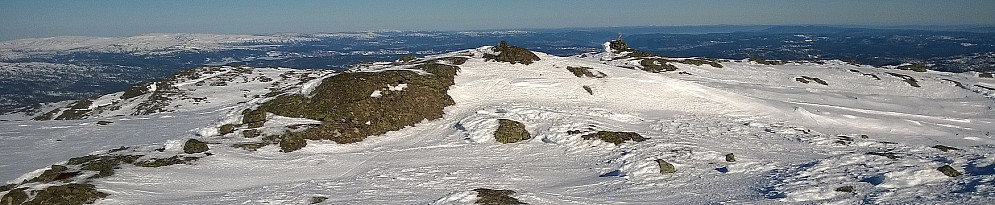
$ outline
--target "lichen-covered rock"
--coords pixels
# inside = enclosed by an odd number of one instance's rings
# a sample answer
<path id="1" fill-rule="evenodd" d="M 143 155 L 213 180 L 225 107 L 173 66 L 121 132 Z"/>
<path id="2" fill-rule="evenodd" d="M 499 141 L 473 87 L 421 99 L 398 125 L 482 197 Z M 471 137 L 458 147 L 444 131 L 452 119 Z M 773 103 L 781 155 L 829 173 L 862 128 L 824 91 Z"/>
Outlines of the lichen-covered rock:
<path id="1" fill-rule="evenodd" d="M 205 152 L 209 150 L 209 149 L 206 143 L 198 140 L 196 139 L 188 139 L 184 144 L 183 149 L 184 153 L 190 154 L 197 153 Z"/>
<path id="2" fill-rule="evenodd" d="M 675 173 L 676 171 L 676 167 L 671 164 L 661 159 L 658 159 L 654 161 L 658 163 L 658 165 L 661 174 L 666 174 Z"/>
<path id="3" fill-rule="evenodd" d="M 866 154 L 870 155 L 881 156 L 886 157 L 890 159 L 897 159 L 902 158 L 896 153 L 878 152 L 867 152 Z"/>
<path id="4" fill-rule="evenodd" d="M 567 70 L 574 74 L 577 77 L 581 77 L 600 78 L 604 78 L 605 74 L 595 71 L 591 71 L 592 68 L 586 67 L 577 67 L 567 66 Z"/>
<path id="5" fill-rule="evenodd" d="M 466 63 L 469 58 L 463 57 L 447 57 L 445 58 L 439 59 L 452 65 L 461 65 Z"/>
<path id="6" fill-rule="evenodd" d="M 27 202 L 27 204 L 66 204 L 70 205 L 85 204 L 91 204 L 95 202 L 99 199 L 105 198 L 109 195 L 107 194 L 96 190 L 94 185 L 86 184 L 68 184 L 57 186 L 51 186 L 37 192 L 32 200 Z"/>
<path id="7" fill-rule="evenodd" d="M 352 143 L 361 141 L 369 136 L 382 134 L 416 124 L 421 121 L 442 118 L 443 108 L 455 103 L 446 91 L 454 84 L 453 77 L 459 71 L 459 67 L 435 63 L 431 61 L 413 67 L 430 73 L 425 75 L 405 70 L 392 70 L 377 72 L 342 73 L 325 79 L 315 88 L 310 97 L 302 95 L 282 95 L 262 104 L 256 109 L 245 113 L 258 113 L 267 112 L 281 116 L 312 119 L 322 121 L 321 125 L 309 128 L 301 133 L 305 139 L 318 140 L 328 139 L 340 143 Z M 397 87 L 404 83 L 403 89 L 387 89 L 391 87 Z M 373 92 L 380 92 L 379 96 L 373 97 Z"/>
<path id="8" fill-rule="evenodd" d="M 262 110 L 244 110 L 243 112 L 243 116 L 242 123 L 247 125 L 249 129 L 253 128 L 257 128 L 263 126 L 266 120 L 266 112 Z"/>
<path id="9" fill-rule="evenodd" d="M 819 78 L 810 77 L 806 76 L 802 76 L 795 79 L 795 80 L 802 83 L 808 84 L 809 82 L 813 82 L 813 81 L 819 84 L 826 85 L 828 86 L 828 83 L 825 81 Z"/>
<path id="10" fill-rule="evenodd" d="M 845 186 L 837 187 L 835 190 L 835 191 L 840 192 L 845 192 L 849 193 L 854 191 L 854 188 L 855 187 L 847 185 L 849 186 Z"/>
<path id="11" fill-rule="evenodd" d="M 942 145 L 934 145 L 936 146 L 931 147 L 937 149 L 941 151 L 946 152 L 952 150 L 961 150 L 958 148 Z"/>
<path id="12" fill-rule="evenodd" d="M 279 144 L 282 152 L 290 152 L 298 150 L 306 146 L 307 142 L 303 136 L 304 133 L 288 133 L 283 135 L 281 139 Z"/>
<path id="13" fill-rule="evenodd" d="M 93 102 L 88 99 L 84 99 L 75 102 L 67 106 L 69 108 L 61 112 L 61 114 L 54 118 L 54 120 L 78 120 L 83 119 L 88 116 L 90 111 L 90 107 Z M 46 119 L 39 119 L 42 120 L 48 120 Z"/>
<path id="14" fill-rule="evenodd" d="M 497 55 L 491 54 L 485 54 L 484 58 L 501 62 L 508 62 L 513 64 L 520 63 L 528 65 L 535 61 L 539 61 L 541 59 L 539 57 L 530 51 L 524 48 L 513 46 L 508 45 L 505 41 L 501 41 L 499 45 L 493 48 L 493 52 L 494 51 L 499 53 Z"/>
<path id="15" fill-rule="evenodd" d="M 78 172 L 64 173 L 67 169 L 67 167 L 60 165 L 52 165 L 49 169 L 45 171 L 40 175 L 28 181 L 29 182 L 49 182 L 61 180 L 70 178 L 75 176 L 79 174 Z"/>
<path id="16" fill-rule="evenodd" d="M 144 82 L 142 83 L 138 83 L 132 86 L 125 90 L 123 94 L 120 97 L 120 99 L 128 99 L 132 98 L 149 93 L 149 86 L 153 84 L 150 82 Z"/>
<path id="17" fill-rule="evenodd" d="M 626 141 L 630 141 L 641 142 L 647 139 L 643 137 L 637 133 L 633 132 L 620 132 L 602 131 L 598 131 L 598 132 L 585 135 L 581 137 L 586 140 L 597 139 L 617 145 L 619 145 Z"/>
<path id="18" fill-rule="evenodd" d="M 310 201 L 310 204 L 316 204 L 321 203 L 328 199 L 328 197 L 318 196 L 314 196 L 316 197 L 312 197 Z"/>
<path id="19" fill-rule="evenodd" d="M 242 133 L 243 137 L 248 138 L 253 138 L 257 137 L 262 134 L 261 133 L 259 130 L 253 129 L 249 129 L 251 130 L 246 130 L 242 131 Z"/>
<path id="20" fill-rule="evenodd" d="M 221 135 L 225 135 L 234 132 L 235 128 L 235 126 L 231 124 L 223 124 L 219 129 L 220 136 Z"/>
<path id="21" fill-rule="evenodd" d="M 677 67 L 669 64 L 666 60 L 658 58 L 648 58 L 640 61 L 640 65 L 642 66 L 642 70 L 649 72 L 656 73 L 668 71 L 674 71 L 678 69 Z"/>
<path id="22" fill-rule="evenodd" d="M 0 192 L 8 191 L 13 189 L 18 185 L 16 184 L 7 184 L 3 186 L 0 186 Z"/>
<path id="23" fill-rule="evenodd" d="M 156 158 L 143 161 L 139 161 L 132 163 L 135 165 L 141 167 L 157 167 L 168 166 L 178 164 L 183 164 L 188 161 L 193 161 L 199 158 L 193 157 L 185 157 L 181 159 L 179 156 L 174 156 L 169 158 Z"/>
<path id="24" fill-rule="evenodd" d="M 477 194 L 478 199 L 475 202 L 475 204 L 490 205 L 498 205 L 521 204 L 526 204 L 509 195 L 516 193 L 511 190 L 498 190 L 482 188 L 473 189 Z"/>
<path id="25" fill-rule="evenodd" d="M 499 119 L 498 121 L 499 125 L 497 129 L 494 134 L 496 141 L 503 143 L 513 143 L 520 142 L 525 140 L 532 139 L 530 134 L 522 123 L 516 121 L 505 119 Z"/>
<path id="26" fill-rule="evenodd" d="M 938 168 L 936 169 L 941 172 L 945 175 L 951 177 L 956 177 L 961 175 L 963 174 L 952 167 L 948 165 L 945 165 Z"/>
<path id="27" fill-rule="evenodd" d="M 0 204 L 4 205 L 13 204 L 21 204 L 25 202 L 28 198 L 28 194 L 24 191 L 27 188 L 18 188 L 20 189 L 15 189 L 11 190 L 0 198 Z"/>
<path id="28" fill-rule="evenodd" d="M 735 156 L 733 153 L 730 153 L 725 155 L 725 160 L 728 162 L 734 162 L 736 161 Z"/>
<path id="29" fill-rule="evenodd" d="M 98 173 L 90 178 L 98 178 L 105 177 L 113 175 L 120 164 L 130 163 L 134 163 L 138 159 L 142 157 L 141 155 L 121 155 L 117 156 L 102 156 L 97 159 L 87 163 L 83 164 L 81 168 L 83 170 L 98 171 Z"/>

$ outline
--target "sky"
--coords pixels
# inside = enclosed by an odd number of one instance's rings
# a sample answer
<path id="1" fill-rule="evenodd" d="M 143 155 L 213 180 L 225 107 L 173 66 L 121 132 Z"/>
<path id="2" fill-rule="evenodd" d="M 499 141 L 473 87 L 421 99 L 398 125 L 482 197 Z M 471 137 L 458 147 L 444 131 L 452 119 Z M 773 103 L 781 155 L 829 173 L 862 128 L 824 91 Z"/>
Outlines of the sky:
<path id="1" fill-rule="evenodd" d="M 504 29 L 691 25 L 805 25 L 809 24 L 830 25 L 995 25 L 995 0 L 710 0 L 611 0 L 593 1 L 571 0 L 492 0 L 488 1 L 448 0 L 423 1 L 419 0 L 294 0 L 288 1 L 230 0 L 1 0 L 0 5 L 0 40 L 61 36 L 129 36 L 147 33 L 194 33 L 261 34 L 288 32 L 306 33 L 382 30 L 438 31 Z"/>

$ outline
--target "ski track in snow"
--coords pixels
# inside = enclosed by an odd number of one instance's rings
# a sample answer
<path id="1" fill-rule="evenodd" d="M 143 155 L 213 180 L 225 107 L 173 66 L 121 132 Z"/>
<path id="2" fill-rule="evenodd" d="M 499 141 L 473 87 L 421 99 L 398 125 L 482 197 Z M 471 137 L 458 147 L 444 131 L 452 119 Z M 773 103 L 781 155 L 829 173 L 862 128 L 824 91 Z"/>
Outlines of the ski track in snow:
<path id="1" fill-rule="evenodd" d="M 923 90 L 911 89 L 894 79 L 877 81 L 843 70 L 852 68 L 871 73 L 874 69 L 838 64 L 787 65 L 777 69 L 745 62 L 725 62 L 725 68 L 677 64 L 681 70 L 694 74 L 650 73 L 602 64 L 600 55 L 587 58 L 553 56 L 537 53 L 543 59 L 529 65 L 489 62 L 473 57 L 462 68 L 449 92 L 456 104 L 446 108 L 444 117 L 348 145 L 326 141 L 311 141 L 301 150 L 284 154 L 274 145 L 251 151 L 230 147 L 231 143 L 245 141 L 239 134 L 216 136 L 219 125 L 240 120 L 239 111 L 258 101 L 239 98 L 213 99 L 211 106 L 186 105 L 176 112 L 144 117 L 110 117 L 78 121 L 8 121 L 0 123 L 2 180 L 12 183 L 18 178 L 32 177 L 49 165 L 92 152 L 133 145 L 175 146 L 187 137 L 211 141 L 211 155 L 191 164 L 152 168 L 125 166 L 112 176 L 93 182 L 101 191 L 112 194 L 99 204 L 302 204 L 317 196 L 328 197 L 327 204 L 460 204 L 474 201 L 473 188 L 509 189 L 518 192 L 512 196 L 531 204 L 605 204 L 818 203 L 858 204 L 863 203 L 991 203 L 995 192 L 992 129 L 992 100 L 966 90 L 922 79 Z M 498 118 L 521 121 L 534 138 L 520 143 L 502 144 L 493 140 Z M 588 131 L 635 131 L 649 140 L 616 145 L 566 133 L 572 130 Z M 606 78 L 578 78 L 566 70 L 566 66 L 585 66 L 606 74 Z M 312 121 L 272 116 L 263 132 L 279 132 L 282 126 Z M 947 163 L 965 172 L 965 176 L 950 179 L 934 169 Z M 830 86 L 794 82 L 799 74 L 829 80 Z M 663 159 L 677 167 L 677 173 L 661 175 L 655 160 Z M 288 92 L 307 92 L 328 74 L 319 74 L 302 88 Z M 955 146 L 963 150 L 944 152 L 929 147 L 938 144 Z M 897 152 L 899 159 L 864 154 L 868 152 Z M 853 193 L 832 191 L 845 184 L 855 187 Z M 252 94 L 264 93 L 265 87 L 244 87 Z M 115 121 L 112 125 L 94 126 L 97 119 Z M 460 52 L 481 56 L 484 48 Z M 735 153 L 737 162 L 725 162 L 727 153 Z M 590 86 L 595 94 L 588 94 L 581 86 Z M 384 89 L 404 90 L 399 85 Z M 285 71 L 272 70 L 269 76 Z"/>

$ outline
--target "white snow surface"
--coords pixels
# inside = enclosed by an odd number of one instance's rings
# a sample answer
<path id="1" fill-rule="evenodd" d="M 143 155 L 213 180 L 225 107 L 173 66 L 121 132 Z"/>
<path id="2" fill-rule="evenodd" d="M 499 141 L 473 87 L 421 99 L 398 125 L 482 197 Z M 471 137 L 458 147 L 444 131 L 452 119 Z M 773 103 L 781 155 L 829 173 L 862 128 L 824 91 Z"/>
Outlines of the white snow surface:
<path id="1" fill-rule="evenodd" d="M 249 83 L 197 89 L 191 93 L 206 95 L 211 103 L 187 104 L 172 112 L 143 116 L 102 116 L 80 121 L 0 121 L 0 180 L 12 183 L 35 176 L 51 164 L 63 163 L 69 158 L 123 146 L 173 146 L 190 137 L 209 142 L 211 155 L 191 164 L 149 168 L 126 165 L 114 175 L 91 182 L 101 191 L 111 195 L 97 204 L 303 204 L 318 196 L 328 197 L 325 204 L 466 204 L 477 200 L 473 188 L 515 190 L 513 197 L 530 204 L 745 204 L 864 204 L 995 203 L 995 141 L 990 135 L 995 127 L 995 104 L 990 91 L 972 85 L 995 85 L 991 79 L 980 79 L 973 75 L 930 71 L 925 73 L 850 65 L 837 61 L 821 64 L 760 65 L 742 61 L 725 61 L 722 68 L 674 64 L 691 76 L 676 72 L 654 73 L 618 67 L 597 55 L 562 57 L 536 53 L 542 60 L 528 65 L 486 61 L 481 57 L 488 47 L 434 56 L 474 55 L 463 65 L 448 93 L 456 104 L 445 109 L 445 116 L 348 145 L 327 141 L 311 141 L 301 150 L 283 154 L 276 145 L 249 152 L 229 145 L 247 140 L 237 133 L 217 136 L 217 128 L 222 124 L 240 122 L 240 112 L 270 98 L 248 97 L 266 92 L 266 83 Z M 534 138 L 519 143 L 501 144 L 492 138 L 499 118 L 522 122 Z M 568 130 L 635 132 L 650 139 L 642 142 L 626 142 L 620 145 L 581 138 L 581 134 L 567 134 Z M 288 125 L 318 122 L 269 115 L 264 133 L 278 133 Z M 301 87 L 287 92 L 310 92 L 321 79 L 334 74 L 297 70 L 313 78 L 285 83 Z M 603 78 L 579 78 L 567 71 L 566 66 L 582 66 L 607 75 Z M 677 173 L 660 174 L 655 159 L 665 160 L 676 167 Z M 965 175 L 949 178 L 935 169 L 948 164 Z M 799 83 L 794 79 L 802 75 L 824 79 L 829 85 Z M 885 72 L 913 76 L 922 87 L 916 88 Z M 276 77 L 289 69 L 270 70 L 256 69 L 255 75 Z M 901 158 L 891 159 L 867 152 L 894 152 Z M 944 152 L 930 147 L 940 144 L 962 149 Z M 853 192 L 833 191 L 840 186 L 853 186 Z M 737 161 L 726 163 L 724 155 L 734 153 Z M 403 91 L 403 83 L 382 90 Z M 111 125 L 95 126 L 97 120 L 114 121 Z M 382 65 L 381 70 L 410 68 Z M 581 86 L 590 86 L 594 94 L 588 94 Z M 876 74 L 880 80 L 861 74 Z M 947 80 L 963 83 L 962 88 Z"/>

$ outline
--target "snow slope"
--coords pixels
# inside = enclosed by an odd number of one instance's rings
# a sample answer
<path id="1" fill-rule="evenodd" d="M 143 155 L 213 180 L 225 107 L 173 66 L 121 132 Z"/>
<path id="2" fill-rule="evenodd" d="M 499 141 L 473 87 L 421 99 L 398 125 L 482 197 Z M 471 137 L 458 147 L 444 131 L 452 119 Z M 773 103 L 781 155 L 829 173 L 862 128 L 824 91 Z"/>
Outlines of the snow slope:
<path id="1" fill-rule="evenodd" d="M 428 59 L 470 55 L 448 92 L 456 104 L 446 108 L 442 119 L 428 121 L 349 145 L 327 141 L 310 141 L 302 150 L 286 153 L 276 146 L 266 146 L 253 152 L 229 146 L 249 140 L 237 133 L 218 135 L 218 126 L 241 120 L 240 112 L 270 98 L 235 93 L 263 94 L 269 84 L 247 81 L 226 86 L 196 88 L 196 82 L 213 78 L 209 76 L 174 84 L 179 88 L 208 98 L 212 104 L 181 103 L 181 107 L 149 116 L 116 116 L 127 112 L 98 114 L 80 121 L 0 121 L 1 154 L 0 180 L 15 184 L 67 159 L 121 146 L 132 146 L 131 152 L 145 152 L 162 146 L 166 153 L 175 153 L 187 137 L 209 142 L 211 155 L 190 164 L 151 168 L 124 165 L 115 175 L 92 181 L 100 191 L 111 194 L 99 204 L 306 204 L 314 197 L 327 197 L 327 204 L 461 204 L 475 201 L 474 188 L 515 190 L 513 197 L 530 204 L 584 204 L 829 203 L 850 204 L 873 203 L 951 203 L 986 204 L 995 202 L 995 140 L 990 136 L 994 120 L 992 91 L 974 85 L 991 86 L 995 81 L 966 74 L 931 72 L 922 73 L 851 65 L 840 62 L 776 65 L 765 65 L 747 61 L 723 60 L 721 68 L 673 63 L 679 71 L 656 73 L 618 67 L 618 62 L 632 59 L 602 58 L 611 52 L 564 57 L 536 53 L 542 60 L 527 65 L 488 61 L 482 57 L 491 47 L 485 47 L 423 58 Z M 500 118 L 522 122 L 534 138 L 523 142 L 502 144 L 492 138 Z M 632 131 L 650 139 L 642 142 L 626 142 L 618 146 L 568 133 L 572 131 Z M 308 78 L 273 79 L 304 94 L 332 72 L 296 71 L 308 74 Z M 304 124 L 308 121 L 271 115 L 263 131 L 277 134 L 288 125 Z M 567 67 L 586 67 L 606 75 L 602 78 L 578 78 Z M 382 63 L 369 67 L 356 67 L 353 71 L 372 72 L 409 67 Z M 661 174 L 657 164 L 659 158 L 676 166 L 676 173 Z M 948 164 L 965 175 L 950 178 L 936 169 Z M 253 75 L 277 76 L 288 69 L 259 69 Z M 797 82 L 799 76 L 822 78 L 828 85 Z M 913 87 L 887 71 L 915 78 L 921 87 Z M 953 146 L 961 150 L 940 151 L 935 145 Z M 728 153 L 735 153 L 735 163 L 724 160 Z M 834 191 L 848 185 L 853 192 Z M 99 120 L 114 122 L 108 125 L 94 125 Z M 880 80 L 864 74 L 875 74 Z"/>

